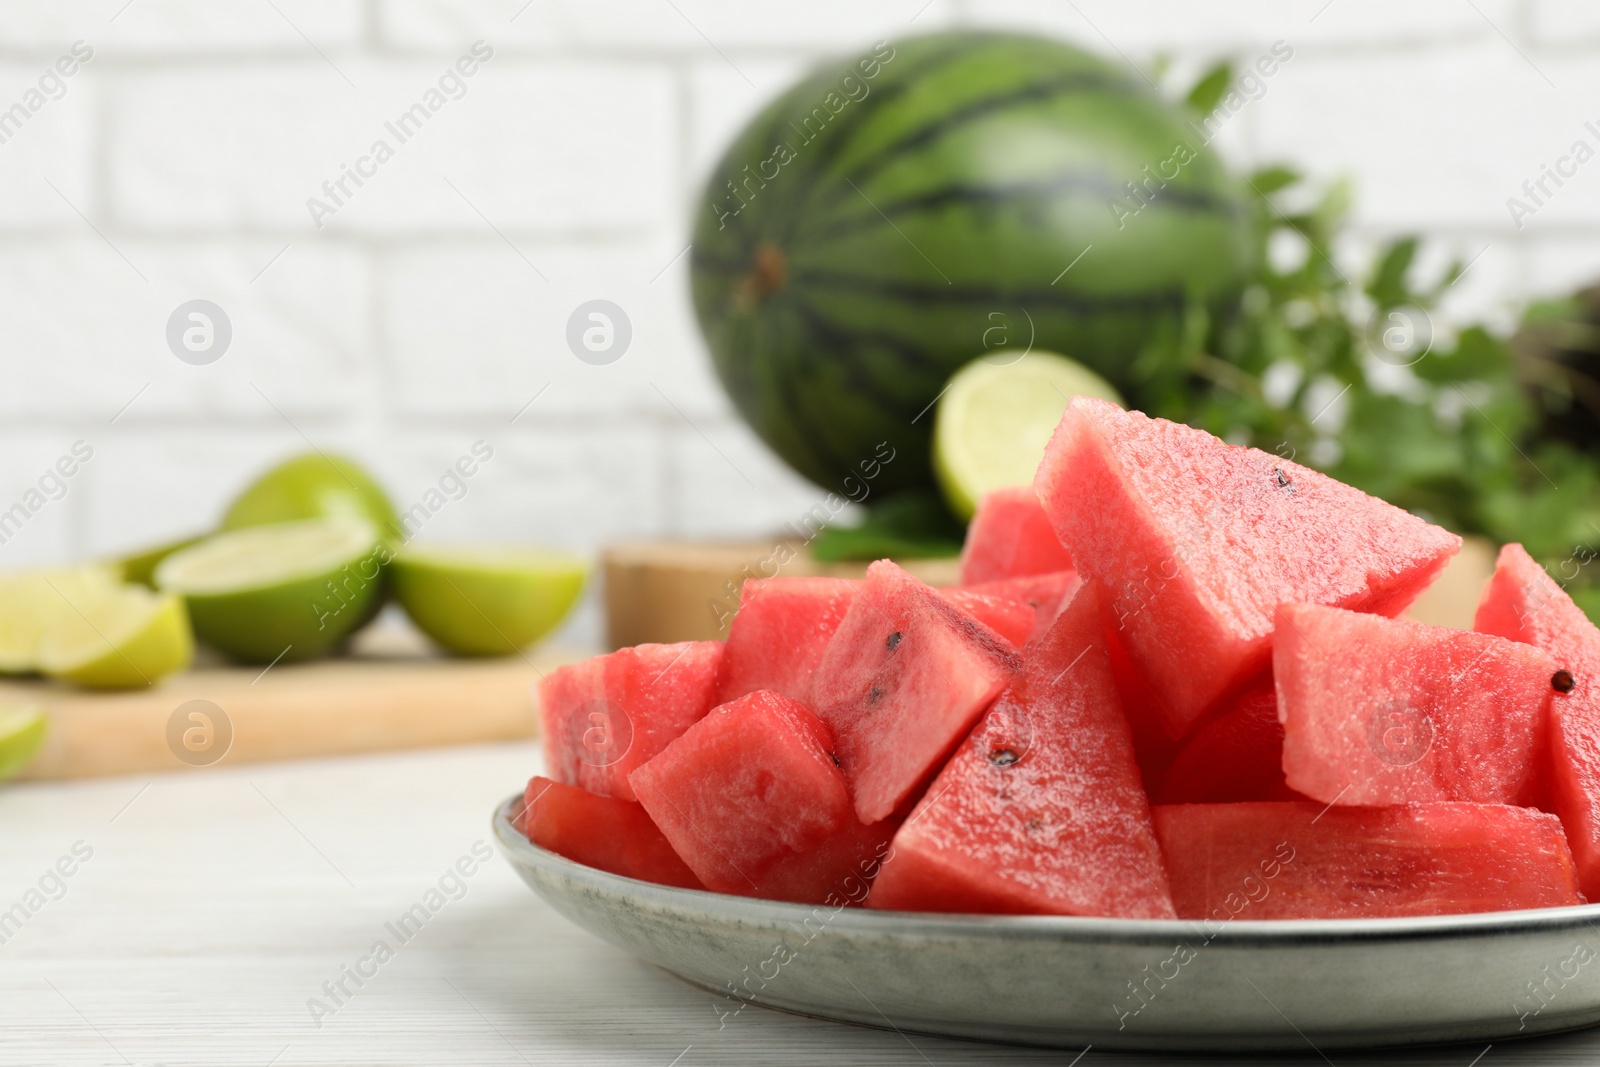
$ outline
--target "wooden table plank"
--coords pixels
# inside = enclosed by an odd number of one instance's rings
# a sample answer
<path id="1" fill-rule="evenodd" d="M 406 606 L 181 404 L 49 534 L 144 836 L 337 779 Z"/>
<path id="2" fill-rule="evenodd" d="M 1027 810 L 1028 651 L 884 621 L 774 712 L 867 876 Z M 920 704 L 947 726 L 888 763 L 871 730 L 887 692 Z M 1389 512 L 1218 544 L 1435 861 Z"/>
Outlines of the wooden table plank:
<path id="1" fill-rule="evenodd" d="M 357 656 L 269 668 L 206 665 L 172 677 L 148 690 L 93 693 L 38 679 L 0 681 L 0 704 L 44 708 L 52 721 L 43 750 L 22 775 L 27 779 L 75 778 L 184 769 L 192 763 L 243 763 L 532 737 L 535 731 L 534 685 L 543 672 L 579 654 L 542 650 L 528 656 L 475 660 L 451 659 L 433 654 L 414 638 L 381 631 L 366 638 Z"/>

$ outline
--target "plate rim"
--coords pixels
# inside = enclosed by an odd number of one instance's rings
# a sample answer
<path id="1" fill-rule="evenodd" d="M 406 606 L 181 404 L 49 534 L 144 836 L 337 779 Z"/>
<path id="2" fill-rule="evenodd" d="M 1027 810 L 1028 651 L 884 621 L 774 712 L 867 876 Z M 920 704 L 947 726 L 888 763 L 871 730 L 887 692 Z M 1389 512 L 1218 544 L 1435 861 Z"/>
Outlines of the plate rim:
<path id="1" fill-rule="evenodd" d="M 669 886 L 631 878 L 581 864 L 535 844 L 511 824 L 510 810 L 525 797 L 520 791 L 496 806 L 490 824 L 501 846 L 534 867 L 550 871 L 599 892 L 620 895 L 658 911 L 719 911 L 722 917 L 765 923 L 791 923 L 820 909 L 831 909 L 830 926 L 874 936 L 956 939 L 968 937 L 1122 941 L 1132 943 L 1204 937 L 1209 945 L 1318 944 L 1424 940 L 1446 937 L 1500 937 L 1526 933 L 1553 932 L 1580 925 L 1595 929 L 1600 919 L 1600 903 L 1541 909 L 1390 918 L 1261 920 L 1231 919 L 1207 930 L 1202 920 L 1125 918 L 1063 915 L 996 915 L 899 911 L 778 901 Z"/>

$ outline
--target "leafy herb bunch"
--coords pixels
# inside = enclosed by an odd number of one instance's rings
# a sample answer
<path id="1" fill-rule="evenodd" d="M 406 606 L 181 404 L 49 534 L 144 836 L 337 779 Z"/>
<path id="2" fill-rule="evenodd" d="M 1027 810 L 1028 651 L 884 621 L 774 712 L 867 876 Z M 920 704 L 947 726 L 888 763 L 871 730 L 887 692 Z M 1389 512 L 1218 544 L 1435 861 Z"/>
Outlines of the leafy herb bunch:
<path id="1" fill-rule="evenodd" d="M 1529 382 L 1529 368 L 1549 363 L 1517 357 L 1512 341 L 1478 325 L 1452 331 L 1434 314 L 1441 298 L 1467 269 L 1457 261 L 1425 284 L 1414 280 L 1418 238 L 1406 236 L 1382 246 L 1364 277 L 1353 277 L 1330 257 L 1349 213 L 1349 185 L 1341 180 L 1312 197 L 1302 176 L 1286 166 L 1271 166 L 1249 175 L 1254 264 L 1237 305 L 1223 310 L 1192 307 L 1180 328 L 1151 344 L 1140 356 L 1136 375 L 1145 385 L 1133 400 L 1144 410 L 1304 463 L 1463 534 L 1523 543 L 1592 616 L 1600 619 L 1600 566 L 1586 566 L 1600 554 L 1600 439 L 1559 430 L 1549 413 L 1551 396 L 1561 402 L 1561 382 Z M 1191 91 L 1187 102 L 1204 114 L 1214 107 L 1232 81 L 1226 66 L 1215 68 Z M 1528 315 L 1536 324 L 1571 323 L 1573 307 L 1567 302 L 1535 306 Z"/>

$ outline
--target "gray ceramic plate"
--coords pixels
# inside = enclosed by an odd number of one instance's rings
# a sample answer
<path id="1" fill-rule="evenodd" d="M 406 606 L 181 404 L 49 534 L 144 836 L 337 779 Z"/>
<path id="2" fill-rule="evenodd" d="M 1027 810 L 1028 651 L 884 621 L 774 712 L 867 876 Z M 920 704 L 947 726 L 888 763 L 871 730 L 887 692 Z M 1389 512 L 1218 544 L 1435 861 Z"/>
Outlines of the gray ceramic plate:
<path id="1" fill-rule="evenodd" d="M 1307 1050 L 1500 1039 L 1577 1028 L 1600 1022 L 1600 906 L 1417 919 L 1259 922 L 1235 921 L 1206 928 L 1190 922 L 1050 917 L 961 917 L 795 905 L 653 885 L 581 866 L 529 843 L 509 822 L 514 796 L 496 810 L 493 828 L 511 864 L 539 896 L 580 927 L 638 957 L 726 998 L 729 1014 L 752 1004 L 881 1028 L 1045 1046 L 1201 1050 Z"/>

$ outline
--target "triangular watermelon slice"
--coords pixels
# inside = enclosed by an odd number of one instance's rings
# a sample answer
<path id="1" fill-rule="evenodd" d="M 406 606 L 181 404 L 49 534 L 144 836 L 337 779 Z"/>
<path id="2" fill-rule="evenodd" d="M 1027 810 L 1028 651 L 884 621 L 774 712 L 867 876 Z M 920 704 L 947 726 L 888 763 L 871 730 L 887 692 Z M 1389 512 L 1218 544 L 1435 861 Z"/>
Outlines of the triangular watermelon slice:
<path id="1" fill-rule="evenodd" d="M 1279 718 L 1275 685 L 1270 672 L 1225 703 L 1219 713 L 1193 733 L 1162 776 L 1156 799 L 1162 804 L 1218 803 L 1300 800 L 1305 799 L 1287 786 L 1282 765 L 1284 730 Z"/>
<path id="2" fill-rule="evenodd" d="M 739 610 L 730 625 L 717 704 L 723 704 L 758 690 L 773 690 L 809 706 L 811 682 L 828 644 L 855 596 L 855 584 L 844 579 L 824 577 L 783 577 L 771 579 L 749 579 L 743 585 Z"/>
<path id="3" fill-rule="evenodd" d="M 1475 620 L 1476 630 L 1531 644 L 1547 652 L 1570 677 L 1560 681 L 1567 691 L 1552 696 L 1550 717 L 1551 805 L 1563 822 L 1573 851 L 1583 891 L 1593 900 L 1600 900 L 1600 632 L 1564 591 L 1518 543 L 1502 547 L 1494 574 L 1482 596 Z"/>
<path id="4" fill-rule="evenodd" d="M 894 563 L 882 559 L 870 565 L 853 603 L 830 643 L 812 688 L 815 712 L 835 732 L 837 757 L 854 796 L 855 810 L 863 823 L 874 823 L 890 815 L 935 773 L 946 757 L 1021 665 L 1016 652 L 1002 637 L 957 608 Z"/>
<path id="5" fill-rule="evenodd" d="M 983 587 L 966 587 L 957 586 L 935 589 L 936 594 L 955 607 L 987 627 L 1005 640 L 1010 647 L 1020 650 L 1032 635 L 1036 621 L 1036 609 L 1019 598 L 986 592 Z"/>
<path id="6" fill-rule="evenodd" d="M 1230 445 L 1203 431 L 1119 408 L 1103 401 L 1078 396 L 1068 407 L 1035 478 L 1035 490 L 1077 569 L 1106 583 L 1131 656 L 1162 696 L 1168 732 L 1180 737 L 1214 702 L 1267 665 L 1277 604 L 1284 602 L 1323 604 L 1393 616 L 1405 609 L 1460 547 L 1459 537 L 1308 468 L 1258 450 Z"/>
<path id="7" fill-rule="evenodd" d="M 531 842 L 581 864 L 635 879 L 686 888 L 704 888 L 640 804 L 594 794 L 538 775 L 530 780 L 525 790 L 524 809 L 515 824 Z"/>
<path id="8" fill-rule="evenodd" d="M 1060 914 L 1160 918 L 1174 916 L 1128 727 L 1118 704 L 1104 641 L 1102 615 L 1092 587 L 1082 587 L 1042 640 L 1031 646 L 1023 674 L 1003 694 L 928 789 L 895 838 L 868 901 L 868 907 L 919 911 Z"/>
<path id="9" fill-rule="evenodd" d="M 1080 583 L 1075 571 L 1064 570 L 969 585 L 946 587 L 937 590 L 945 598 L 1008 638 L 1020 650 L 1028 641 L 1044 635 Z M 986 605 L 991 601 L 1006 602 L 1009 606 L 995 615 L 1003 617 L 1003 624 L 984 612 L 994 610 Z M 1019 611 L 1017 607 L 1026 608 L 1026 616 Z"/>
<path id="10" fill-rule="evenodd" d="M 1539 797 L 1547 737 L 1546 716 L 1557 662 L 1538 648 L 1490 635 L 1312 605 L 1281 605 L 1273 661 L 1280 718 L 1284 725 L 1283 766 L 1289 787 L 1327 804 L 1374 805 L 1434 801 L 1529 804 Z"/>
<path id="11" fill-rule="evenodd" d="M 1371 918 L 1455 914 L 1567 906 L 1581 903 L 1571 856 L 1558 820 L 1549 814 L 1515 806 L 1439 803 L 1370 808 L 1335 807 L 1303 802 L 1155 806 L 1152 816 L 1167 866 L 1178 916 L 1201 921 L 1209 936 L 1230 920 Z"/>
<path id="12" fill-rule="evenodd" d="M 605 796 L 636 800 L 627 776 L 666 747 L 712 708 L 725 650 L 721 641 L 637 645 L 556 669 L 538 682 L 537 692 L 547 767 L 552 779 Z"/>
<path id="13" fill-rule="evenodd" d="M 1163 778 L 1184 742 L 1172 738 L 1165 729 L 1166 716 L 1162 710 L 1164 702 L 1156 692 L 1147 674 L 1132 662 L 1123 640 L 1125 636 L 1112 612 L 1106 609 L 1105 638 L 1119 699 L 1132 733 L 1136 756 L 1149 793 Z M 1096 586 L 1102 605 L 1109 605 L 1110 599 L 1102 583 L 1091 580 L 1085 582 Z"/>
<path id="14" fill-rule="evenodd" d="M 870 887 L 885 857 L 890 854 L 892 841 L 902 821 L 894 816 L 869 825 L 861 823 L 852 815 L 844 829 L 808 852 L 783 855 L 769 866 L 762 878 L 762 897 L 793 902 L 823 904 L 834 906 L 863 906 L 867 899 Z"/>
<path id="15" fill-rule="evenodd" d="M 994 490 L 984 496 L 968 528 L 961 558 L 961 585 L 971 585 L 1072 569 L 1071 557 L 1059 540 L 1032 487 L 1022 486 Z"/>

